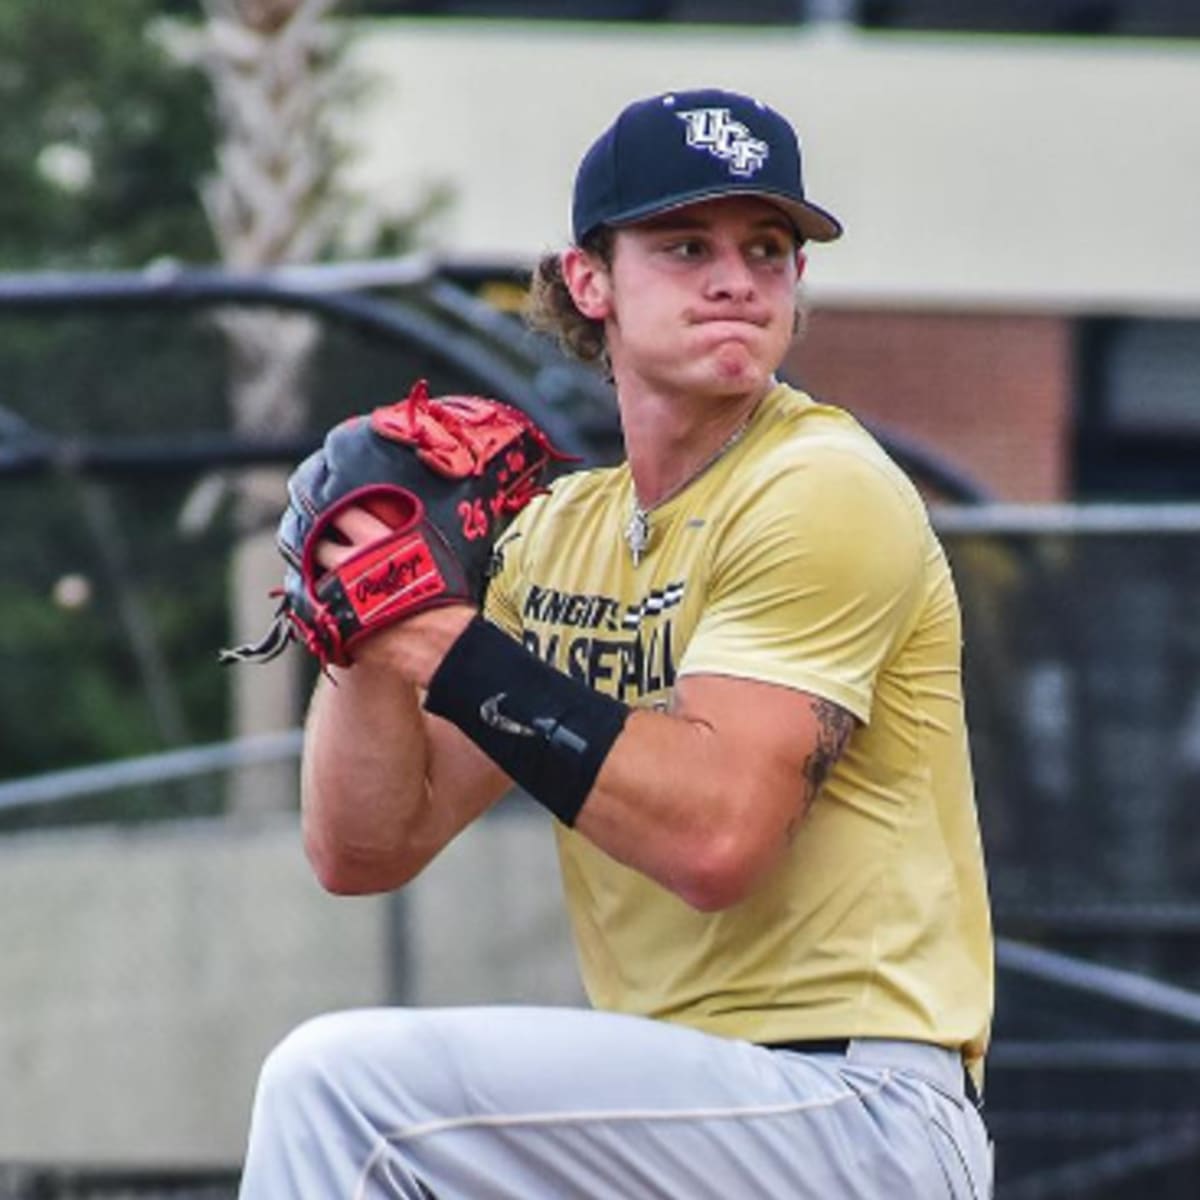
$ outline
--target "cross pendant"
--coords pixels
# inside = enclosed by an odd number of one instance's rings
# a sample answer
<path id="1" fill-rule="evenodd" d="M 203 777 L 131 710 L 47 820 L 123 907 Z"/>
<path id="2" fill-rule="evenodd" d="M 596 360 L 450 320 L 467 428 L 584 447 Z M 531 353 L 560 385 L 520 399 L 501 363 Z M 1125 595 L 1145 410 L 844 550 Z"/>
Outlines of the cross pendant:
<path id="1" fill-rule="evenodd" d="M 650 532 L 647 513 L 636 505 L 624 530 L 624 536 L 632 557 L 633 565 L 637 567 L 648 545 Z"/>

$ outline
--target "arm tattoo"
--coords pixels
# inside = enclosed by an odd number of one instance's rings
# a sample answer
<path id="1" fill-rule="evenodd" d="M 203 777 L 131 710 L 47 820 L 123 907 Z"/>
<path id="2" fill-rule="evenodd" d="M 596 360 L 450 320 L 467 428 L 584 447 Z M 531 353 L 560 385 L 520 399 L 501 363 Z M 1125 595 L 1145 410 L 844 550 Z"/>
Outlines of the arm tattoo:
<path id="1" fill-rule="evenodd" d="M 818 733 L 816 745 L 806 760 L 803 767 L 805 790 L 802 812 L 807 811 L 844 750 L 855 725 L 855 718 L 844 709 L 822 698 L 814 697 L 811 702 L 811 709 L 816 719 Z"/>

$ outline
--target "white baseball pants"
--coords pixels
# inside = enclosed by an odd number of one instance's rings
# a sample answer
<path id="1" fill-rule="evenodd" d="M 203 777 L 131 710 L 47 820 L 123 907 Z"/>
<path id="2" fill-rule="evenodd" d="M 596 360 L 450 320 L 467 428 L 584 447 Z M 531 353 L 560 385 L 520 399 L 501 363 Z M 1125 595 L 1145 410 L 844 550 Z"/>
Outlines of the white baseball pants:
<path id="1" fill-rule="evenodd" d="M 913 1042 L 856 1040 L 844 1055 L 770 1050 L 663 1022 L 576 1009 L 493 1007 L 431 1010 L 372 1009 L 318 1017 L 291 1033 L 268 1057 L 257 1088 L 240 1200 L 676 1200 L 985 1200 L 991 1195 L 990 1149 L 981 1117 L 964 1095 L 962 1066 L 956 1053 Z"/>

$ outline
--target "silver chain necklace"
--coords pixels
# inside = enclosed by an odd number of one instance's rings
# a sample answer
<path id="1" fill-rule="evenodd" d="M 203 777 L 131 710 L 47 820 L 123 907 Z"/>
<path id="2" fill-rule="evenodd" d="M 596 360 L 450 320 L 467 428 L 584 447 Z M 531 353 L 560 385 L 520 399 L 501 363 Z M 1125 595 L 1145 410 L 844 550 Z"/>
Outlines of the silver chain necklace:
<path id="1" fill-rule="evenodd" d="M 757 405 L 745 419 L 719 447 L 693 471 L 651 505 L 643 506 L 638 499 L 636 487 L 631 478 L 631 488 L 633 495 L 633 507 L 632 512 L 623 530 L 623 536 L 631 554 L 634 567 L 638 566 L 649 545 L 651 534 L 650 515 L 673 499 L 700 477 L 738 443 L 745 433 L 757 409 Z"/>

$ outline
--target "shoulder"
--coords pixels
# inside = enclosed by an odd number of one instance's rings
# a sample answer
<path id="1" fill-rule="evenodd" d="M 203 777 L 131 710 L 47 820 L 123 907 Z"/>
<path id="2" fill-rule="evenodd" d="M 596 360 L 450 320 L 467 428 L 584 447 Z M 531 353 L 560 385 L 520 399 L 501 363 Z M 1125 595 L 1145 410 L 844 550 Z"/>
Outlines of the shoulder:
<path id="1" fill-rule="evenodd" d="M 818 402 L 789 388 L 782 388 L 767 414 L 762 433 L 739 475 L 741 500 L 748 508 L 778 508 L 834 528 L 856 512 L 916 531 L 927 527 L 926 506 L 912 482 L 868 430 L 844 409 Z"/>

